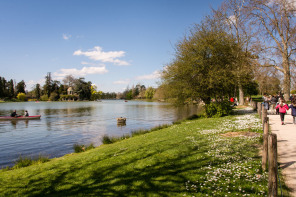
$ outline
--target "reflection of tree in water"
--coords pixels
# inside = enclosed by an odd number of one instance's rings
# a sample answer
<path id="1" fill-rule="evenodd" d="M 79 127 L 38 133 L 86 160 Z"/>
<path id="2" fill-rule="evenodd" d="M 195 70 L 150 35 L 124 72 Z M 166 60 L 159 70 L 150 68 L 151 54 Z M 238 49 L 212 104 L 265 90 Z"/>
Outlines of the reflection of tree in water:
<path id="1" fill-rule="evenodd" d="M 95 108 L 90 106 L 88 107 L 73 108 L 59 109 L 44 109 L 44 114 L 47 115 L 69 115 L 77 117 L 86 116 L 90 116 L 94 113 L 92 112 L 96 109 Z"/>
<path id="2" fill-rule="evenodd" d="M 46 123 L 48 130 L 51 130 L 52 126 L 53 123 L 60 122 L 61 120 L 61 118 L 72 117 L 70 118 L 83 117 L 88 116 L 88 117 L 93 115 L 94 113 L 95 108 L 90 106 L 86 107 L 73 108 L 57 109 L 44 109 L 43 112 L 45 116 L 46 120 Z M 72 125 L 71 123 L 73 123 L 74 119 L 70 121 L 68 125 Z M 57 121 L 53 121 L 53 119 L 57 119 Z M 66 123 L 65 125 L 67 125 Z"/>
<path id="3" fill-rule="evenodd" d="M 176 108 L 176 116 L 175 120 L 177 121 L 178 120 L 182 120 L 188 118 L 188 117 L 193 115 L 196 114 L 200 114 L 202 111 L 202 106 L 200 105 L 182 105 L 184 106 L 180 106 Z"/>

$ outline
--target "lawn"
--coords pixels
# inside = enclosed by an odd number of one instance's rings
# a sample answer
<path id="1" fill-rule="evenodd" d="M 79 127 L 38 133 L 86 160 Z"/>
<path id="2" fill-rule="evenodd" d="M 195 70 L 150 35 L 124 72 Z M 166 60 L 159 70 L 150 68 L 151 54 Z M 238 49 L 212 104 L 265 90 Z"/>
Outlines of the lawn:
<path id="1" fill-rule="evenodd" d="M 91 150 L 81 153 L 76 153 L 53 159 L 48 162 L 18 169 L 0 171 L 0 194 L 4 196 L 267 196 L 267 173 L 261 171 L 261 158 L 258 154 L 261 141 L 261 123 L 254 113 L 220 118 L 191 120 L 163 129 L 117 142 L 113 144 L 103 145 Z"/>

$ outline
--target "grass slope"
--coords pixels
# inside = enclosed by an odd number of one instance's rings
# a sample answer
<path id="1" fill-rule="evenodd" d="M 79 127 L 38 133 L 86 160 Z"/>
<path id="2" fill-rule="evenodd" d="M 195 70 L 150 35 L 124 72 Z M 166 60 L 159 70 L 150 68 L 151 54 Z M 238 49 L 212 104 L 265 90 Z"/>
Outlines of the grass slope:
<path id="1" fill-rule="evenodd" d="M 258 132 L 261 126 L 257 118 L 253 115 L 243 115 L 212 119 L 202 119 L 186 121 L 181 124 L 175 125 L 168 128 L 131 138 L 109 145 L 104 145 L 83 153 L 74 154 L 54 159 L 46 163 L 8 171 L 0 170 L 0 196 L 6 196 L 208 196 L 265 196 L 267 192 L 267 174 L 261 172 L 261 159 L 258 155 L 258 146 L 261 137 L 222 137 L 220 133 L 246 130 Z"/>

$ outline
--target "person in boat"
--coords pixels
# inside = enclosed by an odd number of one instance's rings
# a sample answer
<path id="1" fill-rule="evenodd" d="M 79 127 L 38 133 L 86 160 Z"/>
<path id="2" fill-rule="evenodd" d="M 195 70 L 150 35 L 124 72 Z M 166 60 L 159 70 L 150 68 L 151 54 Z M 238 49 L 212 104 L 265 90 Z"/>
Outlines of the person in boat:
<path id="1" fill-rule="evenodd" d="M 14 112 L 11 113 L 11 117 L 17 117 L 17 114 L 15 109 Z"/>
<path id="2" fill-rule="evenodd" d="M 29 115 L 28 111 L 26 109 L 25 112 L 24 116 L 28 117 Z"/>

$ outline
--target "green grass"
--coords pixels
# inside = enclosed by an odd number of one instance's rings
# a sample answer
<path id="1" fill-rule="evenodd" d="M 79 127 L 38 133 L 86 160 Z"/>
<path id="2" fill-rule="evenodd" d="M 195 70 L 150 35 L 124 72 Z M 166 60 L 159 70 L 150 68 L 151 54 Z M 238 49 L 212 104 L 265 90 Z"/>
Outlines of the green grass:
<path id="1" fill-rule="evenodd" d="M 261 158 L 258 154 L 258 146 L 260 142 L 260 136 L 250 137 L 224 137 L 219 134 L 234 131 L 243 131 L 262 132 L 260 121 L 253 115 L 246 115 L 242 116 L 230 116 L 221 118 L 189 120 L 163 129 L 136 136 L 111 144 L 103 145 L 83 153 L 67 155 L 63 157 L 54 159 L 48 162 L 14 170 L 0 171 L 0 196 L 208 196 L 263 196 L 267 195 L 267 173 L 261 171 Z"/>
<path id="2" fill-rule="evenodd" d="M 253 95 L 252 97 L 251 95 L 252 101 L 260 102 L 263 102 L 263 95 Z"/>

